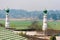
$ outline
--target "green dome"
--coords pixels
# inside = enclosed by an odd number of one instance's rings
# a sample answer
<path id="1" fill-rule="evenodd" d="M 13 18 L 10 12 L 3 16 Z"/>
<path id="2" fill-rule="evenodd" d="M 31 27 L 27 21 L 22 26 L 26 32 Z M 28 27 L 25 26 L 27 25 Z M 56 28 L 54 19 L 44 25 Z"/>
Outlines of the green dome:
<path id="1" fill-rule="evenodd" d="M 47 10 L 42 11 L 45 13 L 43 14 L 47 14 Z"/>
<path id="2" fill-rule="evenodd" d="M 4 10 L 7 11 L 5 12 L 9 13 L 9 8 L 8 8 Z"/>
<path id="3" fill-rule="evenodd" d="M 11 30 L 3 28 L 4 27 L 0 27 L 0 40 L 27 40 L 27 38 L 23 37 L 13 33 Z"/>

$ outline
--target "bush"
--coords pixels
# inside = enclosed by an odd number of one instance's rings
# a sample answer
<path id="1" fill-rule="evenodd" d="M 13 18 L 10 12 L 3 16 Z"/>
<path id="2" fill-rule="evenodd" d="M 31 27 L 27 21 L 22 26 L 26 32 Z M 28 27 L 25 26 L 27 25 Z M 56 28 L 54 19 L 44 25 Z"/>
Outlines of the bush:
<path id="1" fill-rule="evenodd" d="M 52 36 L 51 35 L 50 40 L 56 40 L 56 36 Z"/>
<path id="2" fill-rule="evenodd" d="M 4 27 L 5 25 L 1 23 L 0 22 L 0 27 Z"/>
<path id="3" fill-rule="evenodd" d="M 31 29 L 35 29 L 36 31 L 41 30 L 42 25 L 38 23 L 40 22 L 37 21 L 33 21 L 31 25 L 28 27 Z"/>
<path id="4" fill-rule="evenodd" d="M 26 32 L 21 32 L 17 34 L 21 35 L 20 36 L 26 37 Z"/>

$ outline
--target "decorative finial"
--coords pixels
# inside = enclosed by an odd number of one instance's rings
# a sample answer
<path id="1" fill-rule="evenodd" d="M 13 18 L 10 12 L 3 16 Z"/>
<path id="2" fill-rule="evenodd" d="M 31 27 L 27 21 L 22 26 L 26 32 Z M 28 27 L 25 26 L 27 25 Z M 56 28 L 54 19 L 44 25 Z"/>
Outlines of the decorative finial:
<path id="1" fill-rule="evenodd" d="M 47 10 L 46 9 L 43 11 L 45 15 L 46 13 L 47 15 Z"/>
<path id="2" fill-rule="evenodd" d="M 9 8 L 6 8 L 5 10 L 8 14 L 9 12 Z"/>

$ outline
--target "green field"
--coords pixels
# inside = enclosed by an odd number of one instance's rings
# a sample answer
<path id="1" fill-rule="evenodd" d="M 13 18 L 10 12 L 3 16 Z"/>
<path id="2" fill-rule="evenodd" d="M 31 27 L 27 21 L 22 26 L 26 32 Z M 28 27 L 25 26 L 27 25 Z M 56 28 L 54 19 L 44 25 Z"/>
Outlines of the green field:
<path id="1" fill-rule="evenodd" d="M 18 29 L 28 29 L 29 27 L 33 22 L 34 21 L 17 21 L 13 20 L 15 21 L 10 21 L 10 27 Z M 60 30 L 60 22 L 56 21 L 51 21 L 53 22 L 48 22 L 48 27 L 49 29 Z M 1 22 L 4 26 L 5 21 L 4 20 L 0 20 L 0 24 Z M 39 25 L 42 25 L 42 21 L 39 21 L 38 24 Z M 41 26 L 39 27 L 42 28 Z"/>
<path id="2" fill-rule="evenodd" d="M 48 28 L 56 30 L 60 30 L 60 21 L 58 22 L 59 21 L 55 21 L 51 22 L 48 22 Z"/>

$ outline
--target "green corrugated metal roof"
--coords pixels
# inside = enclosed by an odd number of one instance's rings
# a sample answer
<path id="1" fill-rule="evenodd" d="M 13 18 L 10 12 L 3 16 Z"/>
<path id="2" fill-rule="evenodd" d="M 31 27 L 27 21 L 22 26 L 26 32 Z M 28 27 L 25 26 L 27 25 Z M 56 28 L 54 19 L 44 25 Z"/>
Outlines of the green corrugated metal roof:
<path id="1" fill-rule="evenodd" d="M 11 30 L 3 28 L 4 27 L 0 27 L 0 40 L 27 40 L 27 38 L 23 37 L 13 33 Z"/>

